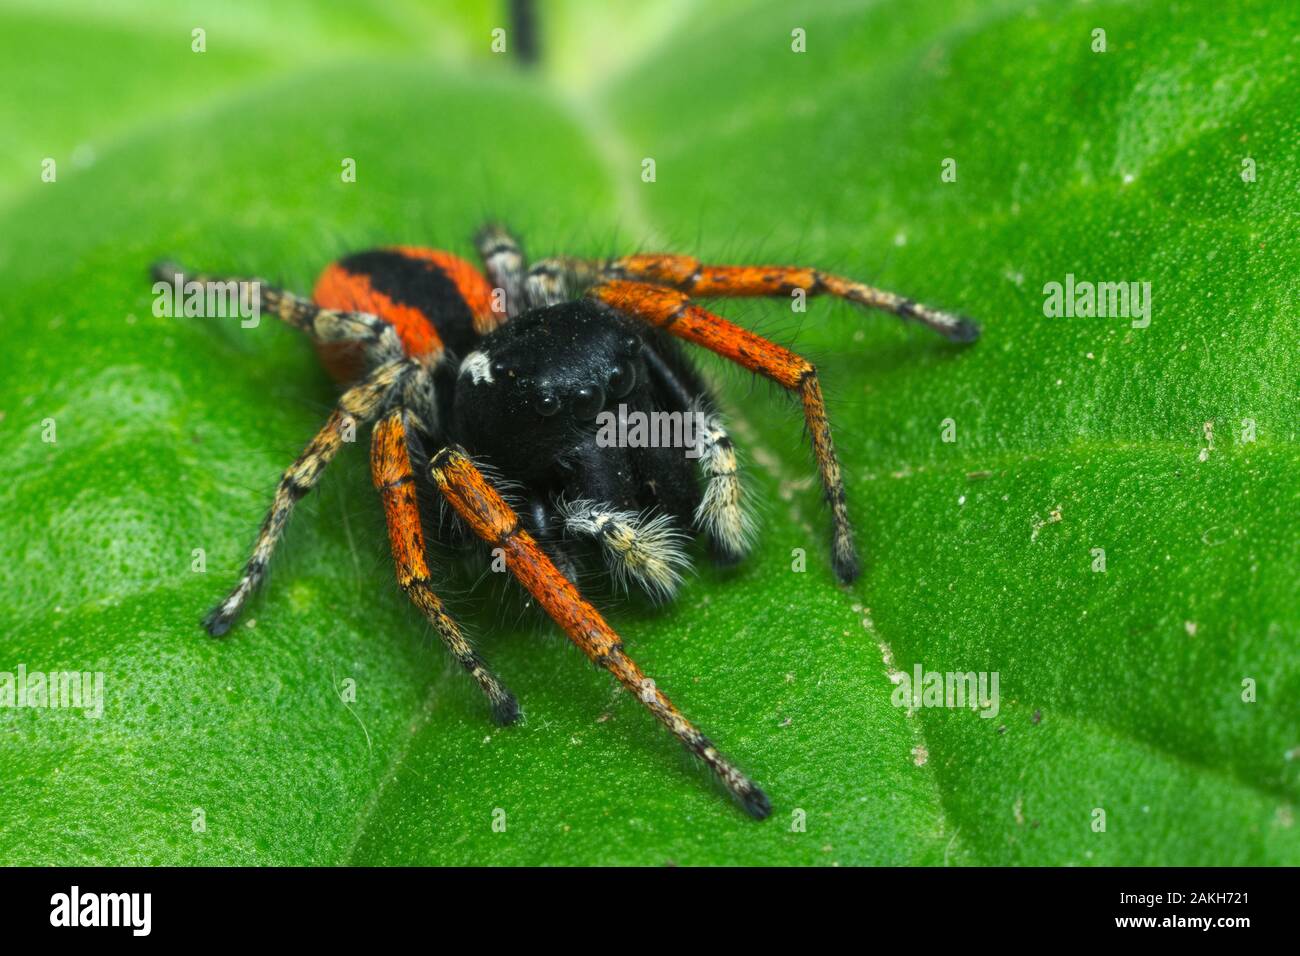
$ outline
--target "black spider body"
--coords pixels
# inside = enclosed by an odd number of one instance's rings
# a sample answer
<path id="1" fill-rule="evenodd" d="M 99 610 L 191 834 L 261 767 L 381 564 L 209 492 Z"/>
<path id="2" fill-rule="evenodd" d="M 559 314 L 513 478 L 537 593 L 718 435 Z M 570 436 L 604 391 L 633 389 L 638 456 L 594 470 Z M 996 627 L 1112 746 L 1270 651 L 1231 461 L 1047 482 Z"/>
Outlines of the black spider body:
<path id="1" fill-rule="evenodd" d="M 419 415 L 410 425 L 419 449 L 459 445 L 506 487 L 527 526 L 566 572 L 576 572 L 572 551 L 607 547 L 604 538 L 637 522 L 659 533 L 643 538 L 643 547 L 658 550 L 615 565 L 619 584 L 641 583 L 655 600 L 673 597 L 678 569 L 687 563 L 682 540 L 694 534 L 693 518 L 703 502 L 696 428 L 714 408 L 713 398 L 679 345 L 668 335 L 594 300 L 580 299 L 523 307 L 516 316 L 483 335 L 474 325 L 481 290 L 451 255 L 410 249 L 378 250 L 352 254 L 327 269 L 315 297 L 324 304 L 371 305 L 397 329 L 408 353 L 420 354 L 430 330 L 443 347 L 430 373 L 428 394 L 415 397 L 395 390 L 387 403 L 407 402 Z M 346 386 L 364 380 L 391 356 L 363 350 L 339 377 Z M 641 441 L 619 442 L 618 420 L 642 423 Z M 460 527 L 440 522 L 432 526 L 445 543 L 461 543 Z M 598 513 L 573 514 L 574 502 L 599 503 Z M 726 549 L 712 549 L 718 561 L 733 557 Z M 730 451 L 730 439 L 719 436 L 723 451 Z"/>
<path id="2" fill-rule="evenodd" d="M 664 513 L 685 531 L 691 529 L 691 518 L 702 501 L 697 461 L 687 455 L 694 449 L 646 442 L 629 446 L 600 440 L 617 418 L 663 421 L 663 412 L 684 418 L 713 408 L 713 399 L 678 346 L 657 330 L 648 329 L 595 302 L 581 300 L 530 310 L 486 336 L 461 364 L 446 416 L 446 441 L 458 443 L 520 488 L 529 501 L 530 515 L 545 522 L 535 529 L 554 541 L 556 509 L 574 500 L 600 501 L 619 511 Z"/>

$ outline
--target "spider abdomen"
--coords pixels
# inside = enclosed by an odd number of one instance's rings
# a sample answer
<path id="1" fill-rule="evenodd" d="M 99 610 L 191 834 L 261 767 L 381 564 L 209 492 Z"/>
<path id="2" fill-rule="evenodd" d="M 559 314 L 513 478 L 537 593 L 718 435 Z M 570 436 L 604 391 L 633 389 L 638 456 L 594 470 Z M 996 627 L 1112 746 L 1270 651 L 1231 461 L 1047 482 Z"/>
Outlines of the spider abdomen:
<path id="1" fill-rule="evenodd" d="M 505 317 L 493 309 L 493 287 L 471 263 L 446 251 L 398 245 L 349 255 L 325 268 L 312 293 L 316 303 L 331 310 L 367 312 L 387 320 L 395 329 L 408 355 L 437 359 L 445 349 L 461 355 L 470 350 L 478 337 L 495 328 Z M 316 346 L 323 364 L 339 382 L 358 380 L 365 370 L 362 352 L 355 343 L 323 343 Z"/>

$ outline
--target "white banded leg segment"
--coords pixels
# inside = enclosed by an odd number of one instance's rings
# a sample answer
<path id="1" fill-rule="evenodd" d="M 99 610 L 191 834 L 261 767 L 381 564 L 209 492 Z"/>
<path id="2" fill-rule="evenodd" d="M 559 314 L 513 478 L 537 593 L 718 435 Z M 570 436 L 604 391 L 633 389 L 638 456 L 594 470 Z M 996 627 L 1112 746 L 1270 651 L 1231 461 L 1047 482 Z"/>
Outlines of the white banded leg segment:
<path id="1" fill-rule="evenodd" d="M 525 279 L 525 297 L 528 307 L 533 308 L 550 306 L 570 301 L 580 295 L 598 279 L 602 265 L 600 262 L 569 257 L 553 257 L 538 261 L 528 269 Z"/>
<path id="2" fill-rule="evenodd" d="M 283 474 L 275 493 L 272 505 L 262 524 L 252 552 L 239 581 L 226 598 L 205 617 L 202 623 L 212 636 L 221 636 L 228 631 L 249 598 L 263 579 L 275 548 L 283 533 L 296 503 L 316 485 L 325 469 L 357 427 L 373 420 L 382 409 L 386 398 L 404 376 L 418 372 L 420 366 L 409 360 L 386 364 L 377 369 L 365 380 L 344 393 L 326 423 L 294 462 Z"/>
<path id="3" fill-rule="evenodd" d="M 260 314 L 269 314 L 305 333 L 318 343 L 354 343 L 362 349 L 371 367 L 402 358 L 405 352 L 396 330 L 389 322 L 370 313 L 342 311 L 323 308 L 308 299 L 275 287 L 259 279 L 216 277 L 204 274 L 186 276 L 179 265 L 169 262 L 158 262 L 151 268 L 154 278 L 172 284 L 178 277 L 204 285 L 213 284 L 228 285 L 237 290 L 241 300 L 256 303 Z"/>
<path id="4" fill-rule="evenodd" d="M 737 452 L 733 441 L 716 415 L 708 415 L 700 431 L 697 446 L 699 466 L 706 483 L 703 497 L 695 513 L 695 526 L 708 534 L 724 557 L 736 561 L 748 554 L 753 544 L 755 526 L 739 477 Z"/>
<path id="5" fill-rule="evenodd" d="M 598 541 L 616 582 L 623 588 L 632 580 L 655 600 L 668 601 L 674 596 L 684 570 L 690 567 L 690 560 L 685 550 L 687 536 L 675 528 L 669 515 L 647 516 L 586 499 L 561 503 L 557 509 L 568 533 Z"/>
<path id="6" fill-rule="evenodd" d="M 396 329 L 387 321 L 369 313 L 357 312 L 347 312 L 313 307 L 315 311 L 308 330 L 315 340 L 322 343 L 357 343 L 364 351 L 371 367 L 401 359 L 406 353 Z"/>
<path id="7" fill-rule="evenodd" d="M 501 289 L 504 293 L 507 318 L 514 319 L 525 309 L 524 290 L 525 256 L 519 243 L 509 231 L 497 224 L 487 224 L 475 235 L 475 244 L 489 282 L 496 289 Z"/>
<path id="8" fill-rule="evenodd" d="M 814 295 L 825 292 L 868 308 L 880 309 L 927 326 L 950 340 L 963 343 L 975 341 L 979 336 L 979 327 L 969 318 L 922 304 L 899 294 L 838 276 L 816 272 L 814 285 L 809 293 Z"/>

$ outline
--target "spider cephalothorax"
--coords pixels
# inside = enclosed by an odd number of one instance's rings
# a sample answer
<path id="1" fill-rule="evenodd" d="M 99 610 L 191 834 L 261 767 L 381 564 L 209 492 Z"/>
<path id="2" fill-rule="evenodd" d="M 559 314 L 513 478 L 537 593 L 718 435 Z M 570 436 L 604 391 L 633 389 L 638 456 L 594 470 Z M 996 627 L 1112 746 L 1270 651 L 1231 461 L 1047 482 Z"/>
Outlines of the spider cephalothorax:
<path id="1" fill-rule="evenodd" d="M 516 700 L 475 652 L 437 595 L 428 563 L 415 483 L 431 481 L 466 530 L 504 557 L 506 568 L 591 660 L 608 670 L 717 775 L 750 814 L 761 819 L 771 811 L 767 797 L 696 729 L 626 655 L 619 637 L 574 585 L 573 549 L 586 547 L 600 553 L 614 578 L 664 601 L 674 595 L 693 535 L 706 537 L 716 560 L 736 561 L 748 551 L 753 533 L 732 443 L 711 395 L 677 343 L 691 341 L 778 383 L 800 397 L 832 523 L 832 565 L 841 582 L 855 579 L 859 569 L 842 483 L 816 369 L 803 358 L 692 303 L 692 297 L 830 294 L 926 324 L 954 341 L 972 341 L 979 333 L 972 322 L 863 284 L 804 267 L 709 266 L 682 255 L 638 255 L 607 260 L 547 259 L 527 268 L 520 246 L 504 229 L 489 225 L 476 240 L 487 277 L 456 255 L 421 248 L 396 247 L 349 256 L 324 270 L 312 302 L 246 279 L 262 308 L 308 334 L 344 391 L 327 423 L 283 476 L 240 581 L 203 622 L 214 637 L 227 631 L 261 580 L 295 502 L 311 489 L 356 424 L 373 423 L 370 468 L 383 502 L 399 583 L 488 697 L 496 720 L 509 724 L 520 716 Z M 178 267 L 161 263 L 154 272 L 162 282 L 179 279 Z M 493 481 L 510 487 L 509 504 Z"/>
<path id="2" fill-rule="evenodd" d="M 460 362 L 450 427 L 453 438 L 474 452 L 488 456 L 521 481 L 549 472 L 556 460 L 581 451 L 595 434 L 597 417 L 614 404 L 649 406 L 654 398 L 645 367 L 643 331 L 632 322 L 593 302 L 586 300 L 541 308 L 527 313 L 491 333 Z"/>

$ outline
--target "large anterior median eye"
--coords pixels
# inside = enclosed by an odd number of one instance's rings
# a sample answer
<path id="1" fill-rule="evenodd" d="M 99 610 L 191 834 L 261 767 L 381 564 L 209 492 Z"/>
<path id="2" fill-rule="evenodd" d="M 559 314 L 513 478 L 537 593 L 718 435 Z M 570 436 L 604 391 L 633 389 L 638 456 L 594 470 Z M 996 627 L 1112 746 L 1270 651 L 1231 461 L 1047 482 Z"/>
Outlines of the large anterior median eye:
<path id="1" fill-rule="evenodd" d="M 637 386 L 635 369 L 627 362 L 619 362 L 609 376 L 608 383 L 608 388 L 612 397 L 618 399 L 626 397 Z"/>
<path id="2" fill-rule="evenodd" d="M 584 421 L 594 419 L 604 406 L 605 400 L 605 392 L 599 387 L 586 386 L 579 389 L 573 395 L 573 414 L 580 420 Z"/>
<path id="3" fill-rule="evenodd" d="M 560 400 L 555 396 L 551 394 L 542 394 L 535 397 L 532 402 L 532 407 L 537 414 L 544 417 L 549 417 L 554 415 L 560 410 L 561 404 Z"/>

